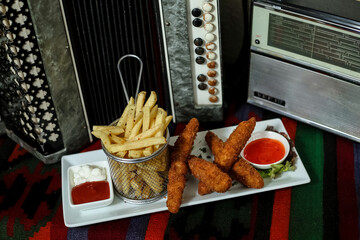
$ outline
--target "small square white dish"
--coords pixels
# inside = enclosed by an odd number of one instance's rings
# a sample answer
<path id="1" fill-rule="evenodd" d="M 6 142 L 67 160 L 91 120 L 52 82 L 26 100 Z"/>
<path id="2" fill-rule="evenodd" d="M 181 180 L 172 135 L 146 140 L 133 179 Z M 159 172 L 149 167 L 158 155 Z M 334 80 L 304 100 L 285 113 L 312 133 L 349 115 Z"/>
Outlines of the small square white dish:
<path id="1" fill-rule="evenodd" d="M 110 171 L 109 166 L 107 161 L 96 161 L 98 162 L 85 163 L 72 166 L 68 168 L 67 173 L 68 182 L 67 180 L 68 197 L 68 202 L 70 207 L 75 210 L 86 210 L 103 207 L 107 206 L 113 202 L 114 198 L 114 193 Z M 72 193 L 72 188 L 76 186 L 75 179 L 75 175 L 79 177 L 78 171 L 85 168 L 82 167 L 90 167 L 90 172 L 93 168 L 100 171 L 105 170 L 105 179 L 101 179 L 108 183 L 109 187 L 109 194 L 110 192 L 109 198 L 102 200 L 93 201 L 85 203 L 77 204 L 73 204 Z M 87 179 L 85 178 L 79 183 L 80 184 Z"/>
<path id="2" fill-rule="evenodd" d="M 68 174 L 67 169 L 74 165 L 108 160 L 103 150 L 97 150 L 95 151 L 87 152 L 63 156 L 61 161 L 62 175 L 62 194 L 64 222 L 67 227 L 76 227 L 141 215 L 163 211 L 167 211 L 166 202 L 166 197 L 163 198 L 153 203 L 141 205 L 126 203 L 120 197 L 115 194 L 113 202 L 107 206 L 83 211 L 74 209 L 70 207 L 68 199 Z M 283 173 L 281 176 L 275 179 L 264 178 L 264 187 L 260 189 L 247 188 L 238 183 L 233 185 L 226 193 L 212 193 L 204 196 L 200 196 L 197 191 L 198 180 L 189 174 L 183 194 L 183 199 L 181 207 L 184 207 L 211 202 L 233 198 L 279 189 L 305 184 L 310 182 L 310 178 L 298 154 L 296 161 L 296 170 Z M 205 141 L 206 130 L 197 134 L 191 155 L 200 156 L 207 160 L 213 160 L 213 156 Z M 267 126 L 273 126 L 276 131 L 288 133 L 280 119 L 271 119 L 257 122 L 255 127 L 254 132 L 265 130 Z M 221 139 L 226 140 L 236 126 L 222 128 L 211 131 L 218 135 Z M 174 136 L 170 138 L 169 144 L 173 146 L 178 136 Z"/>

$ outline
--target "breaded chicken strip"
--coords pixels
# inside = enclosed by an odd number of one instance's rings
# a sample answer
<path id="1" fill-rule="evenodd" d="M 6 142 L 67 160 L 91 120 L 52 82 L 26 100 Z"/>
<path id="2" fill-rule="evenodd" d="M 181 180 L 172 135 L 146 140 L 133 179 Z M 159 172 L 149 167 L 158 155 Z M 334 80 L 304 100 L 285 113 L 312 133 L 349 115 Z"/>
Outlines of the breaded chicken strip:
<path id="1" fill-rule="evenodd" d="M 261 188 L 264 186 L 264 182 L 261 176 L 257 170 L 253 166 L 243 159 L 236 157 L 235 163 L 229 172 L 230 176 L 241 183 L 245 186 L 251 188 Z M 211 150 L 216 159 L 221 154 L 224 144 L 222 140 L 214 133 L 209 131 L 206 135 L 205 139 Z M 202 195 L 212 192 L 208 189 L 206 189 L 206 186 L 201 186 L 201 191 Z M 200 191 L 200 185 L 197 190 Z M 243 147 L 239 150 L 241 151 Z"/>
<path id="2" fill-rule="evenodd" d="M 212 190 L 216 192 L 223 193 L 227 191 L 231 186 L 232 180 L 229 175 L 220 170 L 216 165 L 210 162 L 200 158 L 192 156 L 188 161 L 189 168 L 193 176 L 203 183 Z"/>
<path id="3" fill-rule="evenodd" d="M 233 166 L 230 172 L 231 176 L 241 183 L 245 186 L 251 188 L 262 188 L 264 185 L 264 181 L 259 172 L 249 163 L 245 160 L 241 158 L 238 159 L 238 160 Z"/>
<path id="4" fill-rule="evenodd" d="M 169 170 L 168 179 L 167 192 L 168 190 L 167 199 L 167 203 L 168 210 L 172 213 L 177 213 L 179 209 L 181 204 L 183 191 L 185 187 L 186 179 L 186 175 L 188 171 L 187 160 L 191 152 L 195 138 L 197 134 L 199 126 L 199 122 L 196 118 L 192 118 L 188 123 L 182 133 L 178 137 L 170 154 L 171 165 Z"/>
<path id="5" fill-rule="evenodd" d="M 243 121 L 239 123 L 235 130 L 231 133 L 229 137 L 224 144 L 223 148 L 221 149 L 220 154 L 214 154 L 215 159 L 214 161 L 224 172 L 228 172 L 236 161 L 241 151 L 250 137 L 255 127 L 256 123 L 256 119 L 253 117 L 247 121 Z"/>

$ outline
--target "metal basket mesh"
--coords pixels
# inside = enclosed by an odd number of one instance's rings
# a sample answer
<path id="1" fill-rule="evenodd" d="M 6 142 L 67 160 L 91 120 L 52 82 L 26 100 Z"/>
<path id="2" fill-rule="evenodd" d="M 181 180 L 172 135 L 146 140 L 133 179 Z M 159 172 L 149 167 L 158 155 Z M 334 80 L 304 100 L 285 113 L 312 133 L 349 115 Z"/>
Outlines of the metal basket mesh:
<path id="1" fill-rule="evenodd" d="M 167 145 L 165 148 L 161 149 L 161 153 L 157 155 L 154 153 L 153 155 L 149 156 L 147 160 L 137 163 L 131 161 L 128 163 L 125 161 L 120 161 L 108 155 L 108 161 L 109 163 L 111 176 L 116 190 L 125 201 L 133 203 L 149 203 L 157 200 L 166 194 L 167 188 L 169 164 L 169 153 Z"/>

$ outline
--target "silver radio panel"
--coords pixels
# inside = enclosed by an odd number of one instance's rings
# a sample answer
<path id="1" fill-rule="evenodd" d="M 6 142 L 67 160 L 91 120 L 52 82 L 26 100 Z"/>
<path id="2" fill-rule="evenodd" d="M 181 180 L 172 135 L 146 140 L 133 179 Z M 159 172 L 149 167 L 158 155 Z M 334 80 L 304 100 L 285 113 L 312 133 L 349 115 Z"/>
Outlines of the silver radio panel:
<path id="1" fill-rule="evenodd" d="M 255 4 L 253 11 L 252 38 L 248 96 L 248 102 L 253 104 L 282 114 L 356 141 L 360 142 L 360 47 L 360 33 L 346 26 L 333 25 L 329 22 L 312 18 L 272 6 L 267 6 L 263 4 Z"/>

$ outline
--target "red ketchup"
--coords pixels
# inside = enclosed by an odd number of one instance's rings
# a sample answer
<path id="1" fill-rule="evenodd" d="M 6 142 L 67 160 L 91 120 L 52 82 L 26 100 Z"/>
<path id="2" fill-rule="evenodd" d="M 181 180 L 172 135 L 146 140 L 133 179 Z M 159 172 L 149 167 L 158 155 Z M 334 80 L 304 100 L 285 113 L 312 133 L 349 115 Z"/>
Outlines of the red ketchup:
<path id="1" fill-rule="evenodd" d="M 71 191 L 72 199 L 74 204 L 80 204 L 85 203 L 102 200 L 106 199 L 110 197 L 110 192 L 109 183 L 106 181 L 95 181 L 91 182 L 86 182 L 78 185 L 72 188 L 72 193 Z"/>
<path id="2" fill-rule="evenodd" d="M 273 139 L 269 138 L 261 138 L 263 139 L 258 139 L 253 141 L 248 144 L 244 150 L 244 157 L 249 161 L 256 164 L 271 164 L 276 162 L 280 160 L 284 157 L 285 153 L 285 148 L 282 143 L 278 140 Z"/>

